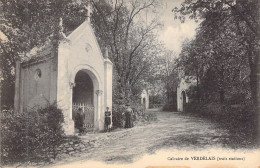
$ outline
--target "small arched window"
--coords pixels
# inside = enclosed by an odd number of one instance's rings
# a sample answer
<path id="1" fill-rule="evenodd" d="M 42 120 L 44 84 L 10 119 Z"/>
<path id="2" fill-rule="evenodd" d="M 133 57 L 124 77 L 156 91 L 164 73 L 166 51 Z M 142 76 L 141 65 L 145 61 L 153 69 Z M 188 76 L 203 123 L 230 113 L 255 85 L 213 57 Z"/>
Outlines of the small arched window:
<path id="1" fill-rule="evenodd" d="M 35 72 L 35 79 L 38 80 L 41 78 L 42 74 L 41 70 L 39 69 L 38 68 Z"/>

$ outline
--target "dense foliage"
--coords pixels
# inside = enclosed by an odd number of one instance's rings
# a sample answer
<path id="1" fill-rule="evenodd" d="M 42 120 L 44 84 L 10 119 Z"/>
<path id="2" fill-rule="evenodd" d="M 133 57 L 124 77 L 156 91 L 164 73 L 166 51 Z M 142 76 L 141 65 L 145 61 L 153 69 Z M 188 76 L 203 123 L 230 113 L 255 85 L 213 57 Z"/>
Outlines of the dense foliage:
<path id="1" fill-rule="evenodd" d="M 156 15 L 149 19 L 142 17 L 145 12 L 157 9 L 159 3 L 155 0 L 150 0 L 138 1 L 132 0 L 126 1 L 116 1 L 116 2 L 100 0 L 96 1 L 90 0 L 81 0 L 77 1 L 73 0 L 34 0 L 17 0 L 11 1 L 5 0 L 1 0 L 1 21 L 0 30 L 1 36 L 0 40 L 1 64 L 1 89 L 3 97 L 1 101 L 4 106 L 12 107 L 14 94 L 14 81 L 15 65 L 16 59 L 23 59 L 27 57 L 26 53 L 35 47 L 39 47 L 43 45 L 47 42 L 51 42 L 54 52 L 57 52 L 57 46 L 62 39 L 77 27 L 87 18 L 88 5 L 92 6 L 91 10 L 92 12 L 91 22 L 104 56 L 107 48 L 110 59 L 114 64 L 113 102 L 120 104 L 124 103 L 130 99 L 136 99 L 144 87 L 143 83 L 147 81 L 147 77 L 152 75 L 156 71 L 153 66 L 157 63 L 156 59 L 163 49 L 161 43 L 156 40 L 156 30 L 160 25 Z"/>
<path id="2" fill-rule="evenodd" d="M 26 161 L 41 158 L 46 159 L 55 158 L 57 154 L 56 149 L 58 145 L 62 142 L 64 134 L 62 127 L 64 120 L 63 114 L 61 110 L 57 108 L 55 104 L 53 104 L 46 107 L 36 110 L 32 110 L 25 113 L 15 113 L 12 111 L 2 111 L 1 122 L 1 162 L 10 162 L 15 161 L 22 160 Z"/>
<path id="3" fill-rule="evenodd" d="M 124 126 L 125 118 L 124 114 L 125 110 L 125 107 L 121 105 L 118 105 L 114 104 L 113 107 L 112 111 L 113 111 L 112 121 L 114 129 L 115 128 L 123 128 Z"/>
<path id="4" fill-rule="evenodd" d="M 193 100 L 193 103 L 189 105 L 190 111 L 196 111 L 206 116 L 212 116 L 219 117 L 224 121 L 230 123 L 237 128 L 243 125 L 247 126 L 245 133 L 251 132 L 246 130 L 255 130 L 257 127 L 254 121 L 257 115 L 257 66 L 259 59 L 260 48 L 259 29 L 260 20 L 259 19 L 259 4 L 257 0 L 250 0 L 246 1 L 240 0 L 232 1 L 234 0 L 210 0 L 200 1 L 185 1 L 180 9 L 176 8 L 174 10 L 176 17 L 184 21 L 186 16 L 199 20 L 200 24 L 195 39 L 183 42 L 183 47 L 180 56 L 177 60 L 177 64 L 179 69 L 184 72 L 183 76 L 192 76 L 196 78 L 197 82 L 196 87 L 192 87 L 189 93 Z M 253 127 L 249 127 L 251 122 Z"/>
<path id="5" fill-rule="evenodd" d="M 44 0 L 0 0 L 0 17 L 1 21 L 0 28 L 0 64 L 1 70 L 0 74 L 1 86 L 1 100 L 2 106 L 6 109 L 12 107 L 14 102 L 13 98 L 14 96 L 14 82 L 15 65 L 17 58 L 22 60 L 28 56 L 26 54 L 33 48 L 43 46 L 47 42 L 51 42 L 53 51 L 57 53 L 57 48 L 59 41 L 63 38 L 59 32 L 64 28 L 65 33 L 74 28 L 86 18 L 82 19 L 82 8 L 80 4 L 70 0 L 52 0 L 48 1 Z M 66 29 L 59 24 L 62 17 L 66 25 Z M 77 16 L 76 23 L 70 20 L 70 19 Z"/>
<path id="6" fill-rule="evenodd" d="M 94 9 L 92 20 L 100 46 L 103 50 L 107 49 L 109 53 L 109 57 L 113 63 L 114 69 L 114 83 L 113 98 L 115 103 L 120 104 L 135 98 L 135 96 L 140 94 L 142 90 L 143 84 L 147 77 L 151 75 L 155 62 L 155 58 L 158 56 L 161 45 L 156 39 L 155 29 L 159 27 L 158 19 L 155 17 L 148 20 L 141 16 L 146 10 L 155 10 L 157 5 L 156 0 L 145 0 L 141 2 L 139 1 L 130 0 L 126 2 L 122 1 L 117 1 L 114 3 L 110 3 L 107 1 L 102 0 L 98 1 L 90 1 Z"/>
<path id="7" fill-rule="evenodd" d="M 201 86 L 202 91 L 198 90 L 198 94 L 207 94 L 205 95 L 200 95 L 201 98 L 206 97 L 210 101 L 218 101 L 221 103 L 228 101 L 234 97 L 240 97 L 242 101 L 250 98 L 256 105 L 257 67 L 259 52 L 259 37 L 258 33 L 259 21 L 259 15 L 258 4 L 256 0 L 252 0 L 248 1 L 195 1 L 186 1 L 183 3 L 184 7 L 180 9 L 175 9 L 175 12 L 181 14 L 181 20 L 185 15 L 202 20 L 195 39 L 189 42 L 184 43 L 182 52 L 178 61 L 180 66 L 185 73 L 185 75 L 191 75 L 197 77 L 198 82 Z"/>

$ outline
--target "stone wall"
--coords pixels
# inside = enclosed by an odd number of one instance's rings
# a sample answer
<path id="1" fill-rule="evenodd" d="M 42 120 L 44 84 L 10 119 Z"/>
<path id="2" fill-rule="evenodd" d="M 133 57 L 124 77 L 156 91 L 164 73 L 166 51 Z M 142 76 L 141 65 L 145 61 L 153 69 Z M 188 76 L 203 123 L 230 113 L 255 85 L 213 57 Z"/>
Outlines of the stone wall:
<path id="1" fill-rule="evenodd" d="M 177 110 L 179 111 L 183 111 L 183 97 L 182 93 L 185 92 L 186 96 L 186 103 L 190 102 L 189 101 L 189 98 L 187 94 L 187 92 L 190 87 L 191 86 L 196 84 L 196 80 L 193 80 L 191 79 L 187 81 L 186 80 L 185 78 L 182 78 L 180 82 L 178 87 L 177 88 Z"/>

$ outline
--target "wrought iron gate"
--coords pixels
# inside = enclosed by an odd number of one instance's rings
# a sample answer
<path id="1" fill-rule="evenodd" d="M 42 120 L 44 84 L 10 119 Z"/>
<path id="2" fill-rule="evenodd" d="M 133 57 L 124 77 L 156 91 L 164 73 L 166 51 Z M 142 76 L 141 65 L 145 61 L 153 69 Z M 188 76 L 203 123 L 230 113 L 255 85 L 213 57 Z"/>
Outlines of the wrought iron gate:
<path id="1" fill-rule="evenodd" d="M 94 127 L 94 106 L 88 104 L 80 103 L 73 103 L 73 112 L 75 112 L 82 111 L 84 115 L 84 126 L 83 126 L 86 132 L 87 131 L 92 131 Z"/>

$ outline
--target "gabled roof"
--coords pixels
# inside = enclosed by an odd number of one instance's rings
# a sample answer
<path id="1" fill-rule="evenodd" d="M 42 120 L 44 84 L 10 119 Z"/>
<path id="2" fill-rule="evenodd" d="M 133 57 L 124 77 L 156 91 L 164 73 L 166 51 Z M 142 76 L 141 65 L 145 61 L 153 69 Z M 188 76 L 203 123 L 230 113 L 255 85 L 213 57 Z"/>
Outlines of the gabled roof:
<path id="1" fill-rule="evenodd" d="M 94 31 L 89 21 L 85 20 L 87 21 L 85 21 L 69 35 L 67 37 L 68 40 L 72 42 L 72 43 L 77 41 L 82 35 L 83 34 L 85 33 L 89 38 L 89 39 L 93 39 L 95 44 L 93 45 L 96 45 L 98 49 L 99 55 L 102 56 L 102 60 L 104 58 L 99 45 L 96 37 L 94 33 Z"/>
<path id="2" fill-rule="evenodd" d="M 22 59 L 22 63 L 35 63 L 39 61 L 41 61 L 47 58 L 49 58 L 53 56 L 52 51 L 53 45 L 52 47 L 51 41 L 47 41 L 43 46 L 34 48 L 29 52 L 25 55 L 27 56 Z M 101 51 L 95 35 L 93 30 L 89 21 L 85 21 L 67 36 L 63 33 L 61 31 L 62 38 L 65 38 L 66 40 L 74 42 L 75 41 L 85 32 L 86 33 L 91 33 L 87 35 L 91 37 L 94 39 L 95 46 L 96 44 L 98 49 L 99 55 L 101 55 L 103 59 L 103 55 Z"/>
<path id="3" fill-rule="evenodd" d="M 47 41 L 45 44 L 39 47 L 34 47 L 30 52 L 26 53 L 25 57 L 22 58 L 21 62 L 24 64 L 41 62 L 41 61 L 45 60 L 45 59 L 53 56 L 52 53 L 52 46 L 50 41 Z"/>

